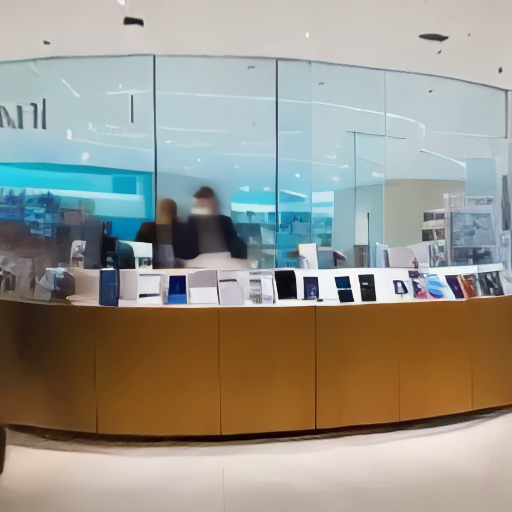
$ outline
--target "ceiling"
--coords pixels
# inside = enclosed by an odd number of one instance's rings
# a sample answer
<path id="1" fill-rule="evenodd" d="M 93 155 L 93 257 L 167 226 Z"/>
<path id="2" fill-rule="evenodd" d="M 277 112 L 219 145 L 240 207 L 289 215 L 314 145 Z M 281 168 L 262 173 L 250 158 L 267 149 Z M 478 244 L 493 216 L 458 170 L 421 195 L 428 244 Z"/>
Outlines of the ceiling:
<path id="1" fill-rule="evenodd" d="M 172 55 L 199 55 L 288 58 L 355 65 L 381 69 L 401 70 L 450 77 L 512 89 L 512 67 L 509 63 L 512 46 L 512 32 L 509 27 L 512 16 L 512 3 L 508 0 L 360 0 L 356 1 L 326 0 L 260 0 L 251 2 L 236 0 L 92 0 L 34 0 L 16 1 L 2 0 L 2 29 L 0 33 L 0 60 L 28 59 L 36 57 L 147 54 Z M 420 39 L 419 34 L 438 33 L 449 37 L 442 43 Z M 122 25 L 126 15 L 143 18 L 144 27 Z"/>

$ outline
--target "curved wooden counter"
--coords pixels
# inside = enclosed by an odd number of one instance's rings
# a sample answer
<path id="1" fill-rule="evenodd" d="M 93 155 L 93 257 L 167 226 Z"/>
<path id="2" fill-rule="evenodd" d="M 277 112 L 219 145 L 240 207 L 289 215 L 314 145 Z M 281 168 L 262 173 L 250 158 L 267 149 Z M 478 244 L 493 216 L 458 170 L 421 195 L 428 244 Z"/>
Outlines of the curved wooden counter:
<path id="1" fill-rule="evenodd" d="M 459 301 L 439 301 L 392 304 L 347 305 L 307 305 L 300 307 L 122 308 L 80 307 L 0 301 L 0 422 L 46 428 L 112 434 L 181 436 L 255 433 L 318 429 L 419 419 L 512 404 L 512 296 Z"/>

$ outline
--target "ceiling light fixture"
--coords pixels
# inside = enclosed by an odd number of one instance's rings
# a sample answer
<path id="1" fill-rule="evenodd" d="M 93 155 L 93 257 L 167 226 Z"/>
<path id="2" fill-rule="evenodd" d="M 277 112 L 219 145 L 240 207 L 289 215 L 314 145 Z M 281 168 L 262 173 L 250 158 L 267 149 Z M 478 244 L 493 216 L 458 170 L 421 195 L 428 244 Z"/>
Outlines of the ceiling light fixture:
<path id="1" fill-rule="evenodd" d="M 196 160 L 199 162 L 201 162 L 201 159 L 199 158 Z"/>
<path id="2" fill-rule="evenodd" d="M 298 173 L 296 173 L 295 176 L 296 178 L 300 178 L 300 174 Z"/>
<path id="3" fill-rule="evenodd" d="M 340 178 L 336 176 L 335 176 L 332 178 L 334 182 L 339 182 L 340 180 Z"/>
<path id="4" fill-rule="evenodd" d="M 240 190 L 245 192 L 249 192 L 250 189 L 249 186 L 242 186 L 244 187 L 240 187 Z"/>
<path id="5" fill-rule="evenodd" d="M 271 187 L 265 187 L 262 189 L 266 192 L 270 192 L 271 191 Z"/>

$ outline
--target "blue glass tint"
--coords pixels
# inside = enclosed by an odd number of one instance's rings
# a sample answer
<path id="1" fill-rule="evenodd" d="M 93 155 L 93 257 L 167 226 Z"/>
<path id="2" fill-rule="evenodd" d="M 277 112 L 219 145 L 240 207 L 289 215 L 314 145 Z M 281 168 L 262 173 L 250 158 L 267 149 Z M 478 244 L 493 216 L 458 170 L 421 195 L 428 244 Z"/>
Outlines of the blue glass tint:
<path id="1" fill-rule="evenodd" d="M 109 224 L 110 233 L 120 239 L 133 240 L 141 222 L 154 218 L 153 181 L 154 176 L 153 57 L 107 57 L 100 58 L 52 59 L 0 64 L 0 143 L 0 222 L 16 223 L 34 237 L 53 239 L 60 226 L 80 223 L 85 215 L 100 217 Z M 57 264 L 48 248 L 48 263 Z"/>

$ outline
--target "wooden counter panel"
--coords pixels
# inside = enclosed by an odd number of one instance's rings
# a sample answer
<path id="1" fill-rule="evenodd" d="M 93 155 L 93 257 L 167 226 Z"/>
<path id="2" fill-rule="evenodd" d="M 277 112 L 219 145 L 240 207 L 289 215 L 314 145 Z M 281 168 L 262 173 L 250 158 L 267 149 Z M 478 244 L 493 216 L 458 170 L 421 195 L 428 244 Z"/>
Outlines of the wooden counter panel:
<path id="1" fill-rule="evenodd" d="M 70 306 L 44 305 L 7 301 L 1 300 L 0 305 L 0 324 L 2 328 L 0 347 L 0 418 L 7 423 L 73 431 L 96 432 L 96 400 L 94 388 L 94 346 L 98 331 L 98 308 L 74 308 Z"/>
<path id="2" fill-rule="evenodd" d="M 400 341 L 400 420 L 406 420 L 433 417 L 468 411 L 472 409 L 471 337 L 474 333 L 468 301 L 435 301 L 420 303 L 400 304 L 400 319 L 394 324 L 386 323 L 381 327 L 384 332 L 395 332 Z"/>
<path id="3" fill-rule="evenodd" d="M 472 341 L 473 383 L 473 408 L 478 409 L 512 404 L 512 296 L 470 300 L 470 311 L 468 319 L 474 330 Z"/>
<path id="4" fill-rule="evenodd" d="M 366 305 L 362 306 L 317 307 L 317 428 L 329 428 L 353 425 L 373 424 L 399 421 L 400 378 L 399 363 L 399 337 L 394 327 L 399 324 L 401 305 Z"/>
<path id="5" fill-rule="evenodd" d="M 222 434 L 230 434 L 287 431 L 315 429 L 315 307 L 262 307 L 258 308 L 220 308 L 220 369 Z"/>
<path id="6" fill-rule="evenodd" d="M 186 309 L 169 307 L 164 308 L 130 308 L 104 309 L 108 314 L 108 322 L 103 323 L 104 331 L 97 348 L 98 429 L 100 433 L 176 436 L 183 435 L 220 435 L 220 409 L 218 325 L 218 308 Z"/>

